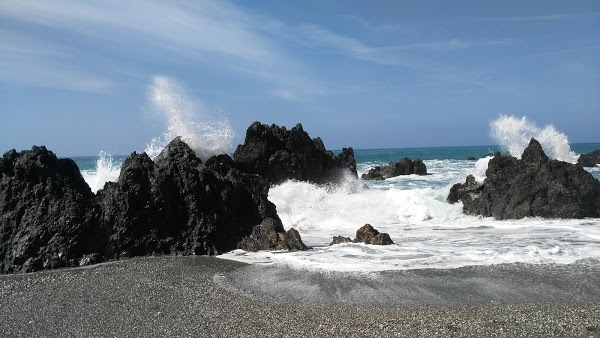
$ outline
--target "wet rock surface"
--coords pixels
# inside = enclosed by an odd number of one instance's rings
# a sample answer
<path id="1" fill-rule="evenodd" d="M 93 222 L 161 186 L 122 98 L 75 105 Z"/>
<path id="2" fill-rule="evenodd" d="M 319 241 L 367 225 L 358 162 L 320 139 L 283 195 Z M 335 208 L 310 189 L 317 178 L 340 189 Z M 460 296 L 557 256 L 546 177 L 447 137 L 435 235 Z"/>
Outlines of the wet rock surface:
<path id="1" fill-rule="evenodd" d="M 391 162 L 387 165 L 382 167 L 378 166 L 369 170 L 368 172 L 362 175 L 362 179 L 367 180 L 384 180 L 389 178 L 398 176 L 403 175 L 409 175 L 413 174 L 420 175 L 427 175 L 427 171 L 426 166 L 421 159 L 413 160 L 406 157 L 397 162 Z"/>
<path id="2" fill-rule="evenodd" d="M 489 162 L 485 180 L 481 186 L 472 177 L 468 177 L 465 183 L 453 186 L 448 197 L 450 203 L 462 201 L 464 205 L 463 209 L 465 213 L 501 219 L 516 219 L 526 217 L 571 218 L 600 217 L 600 182 L 580 166 L 561 161 L 548 159 L 537 139 L 532 139 L 523 154 L 521 160 L 511 156 L 497 156 Z"/>
<path id="3" fill-rule="evenodd" d="M 344 176 L 349 174 L 357 178 L 356 165 L 353 148 L 344 148 L 340 154 L 336 156 L 331 152 L 326 150 L 322 140 L 318 137 L 313 139 L 304 131 L 302 125 L 298 124 L 290 130 L 274 125 L 269 126 L 255 121 L 247 130 L 244 144 L 238 146 L 233 157 L 236 166 L 240 171 L 249 173 L 260 174 L 272 184 L 278 184 L 290 179 L 313 182 L 318 184 L 327 183 L 337 183 L 343 180 Z"/>
<path id="4" fill-rule="evenodd" d="M 366 224 L 360 228 L 356 232 L 356 238 L 353 240 L 348 237 L 338 236 L 334 236 L 332 242 L 328 245 L 332 245 L 351 242 L 356 243 L 360 243 L 378 245 L 389 245 L 394 244 L 390 237 L 388 233 L 381 233 L 377 230 L 373 228 L 370 224 Z"/>

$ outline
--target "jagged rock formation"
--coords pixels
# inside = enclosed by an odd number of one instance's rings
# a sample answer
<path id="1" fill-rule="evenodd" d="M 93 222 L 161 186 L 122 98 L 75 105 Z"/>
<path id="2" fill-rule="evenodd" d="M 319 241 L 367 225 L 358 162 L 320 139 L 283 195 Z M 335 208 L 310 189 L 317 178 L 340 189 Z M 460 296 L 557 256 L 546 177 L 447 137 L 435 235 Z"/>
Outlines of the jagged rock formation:
<path id="1" fill-rule="evenodd" d="M 268 184 L 258 176 L 242 173 L 230 167 L 232 160 L 225 155 L 209 159 L 206 166 L 180 138 L 175 138 L 153 161 L 145 154 L 133 154 L 124 162 L 118 182 L 108 182 L 104 189 L 97 192 L 102 209 L 102 223 L 112 227 L 110 242 L 117 256 L 132 256 L 156 253 L 165 254 L 175 253 L 188 254 L 217 254 L 237 248 L 242 238 L 251 234 L 253 226 L 261 224 L 265 219 L 271 219 L 276 233 L 284 232 L 274 206 L 267 198 Z"/>
<path id="2" fill-rule="evenodd" d="M 391 162 L 387 165 L 383 167 L 378 166 L 369 170 L 368 172 L 362 175 L 362 179 L 367 180 L 384 180 L 389 178 L 398 176 L 403 175 L 409 175 L 413 174 L 420 175 L 427 175 L 427 170 L 425 165 L 422 160 L 418 159 L 416 160 L 412 160 L 406 157 L 397 162 Z"/>
<path id="3" fill-rule="evenodd" d="M 596 150 L 586 154 L 582 154 L 578 159 L 577 163 L 583 166 L 584 167 L 596 167 L 599 163 L 600 165 L 600 150 Z"/>
<path id="4" fill-rule="evenodd" d="M 107 234 L 99 221 L 100 210 L 95 201 L 95 197 L 82 177 L 76 164 L 71 159 L 58 159 L 55 154 L 42 146 L 18 153 L 14 150 L 7 152 L 0 160 L 0 273 L 25 272 L 71 266 L 78 266 L 82 257 L 89 254 L 88 259 L 105 254 Z"/>
<path id="5" fill-rule="evenodd" d="M 235 165 L 240 171 L 249 173 L 260 174 L 272 184 L 278 184 L 290 179 L 306 181 L 317 183 L 335 183 L 341 181 L 347 172 L 357 178 L 356 165 L 354 157 L 354 152 L 352 148 L 344 148 L 338 156 L 334 156 L 332 152 L 326 150 L 320 138 L 311 139 L 303 129 L 301 124 L 298 124 L 289 131 L 285 128 L 274 125 L 268 126 L 255 121 L 247 130 L 244 144 L 238 146 L 234 154 Z"/>
<path id="6" fill-rule="evenodd" d="M 269 183 L 259 175 L 239 172 L 230 156 L 222 155 L 211 158 L 204 164 L 180 138 L 175 138 L 153 162 L 146 154 L 133 153 L 123 164 L 118 181 L 107 183 L 95 196 L 83 179 L 75 163 L 69 159 L 59 159 L 44 147 L 35 147 L 30 151 L 8 151 L 0 161 L 0 273 L 25 272 L 69 266 L 86 265 L 112 258 L 157 254 L 217 254 L 239 248 L 250 250 L 279 249 L 301 250 L 306 249 L 297 231 L 292 229 L 286 233 L 273 205 L 267 198 Z"/>
<path id="7" fill-rule="evenodd" d="M 358 229 L 356 233 L 356 237 L 353 241 L 348 237 L 338 236 L 334 236 L 332 242 L 328 245 L 331 245 L 351 242 L 356 243 L 361 243 L 377 245 L 389 245 L 394 244 L 390 237 L 388 233 L 381 233 L 377 230 L 373 228 L 370 224 L 366 224 Z"/>
<path id="8" fill-rule="evenodd" d="M 514 219 L 535 216 L 553 218 L 571 218 L 600 217 L 600 182 L 580 166 L 556 160 L 550 160 L 543 151 L 541 146 L 537 140 L 532 139 L 523 154 L 521 160 L 511 156 L 497 156 L 489 162 L 485 180 L 482 185 L 478 184 L 472 176 L 468 177 L 464 184 L 456 184 L 452 188 L 447 200 L 452 203 L 462 200 L 464 213 L 470 214 L 495 217 L 497 219 Z"/>

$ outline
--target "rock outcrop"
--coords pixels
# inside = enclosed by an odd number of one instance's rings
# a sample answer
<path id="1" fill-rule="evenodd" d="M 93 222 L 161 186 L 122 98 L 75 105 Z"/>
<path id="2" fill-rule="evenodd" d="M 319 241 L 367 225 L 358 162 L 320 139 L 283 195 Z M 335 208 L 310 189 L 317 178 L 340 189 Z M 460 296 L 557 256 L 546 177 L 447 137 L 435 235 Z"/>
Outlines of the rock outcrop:
<path id="1" fill-rule="evenodd" d="M 595 167 L 600 164 L 600 150 L 596 150 L 589 153 L 580 155 L 578 159 L 577 163 L 583 166 L 584 167 Z"/>
<path id="2" fill-rule="evenodd" d="M 344 148 L 340 154 L 336 156 L 331 152 L 326 150 L 320 138 L 311 139 L 303 129 L 301 124 L 298 124 L 289 131 L 285 128 L 274 125 L 270 126 L 255 122 L 247 130 L 244 144 L 238 146 L 233 156 L 235 168 L 247 173 L 260 174 L 272 184 L 278 184 L 290 179 L 320 183 L 336 183 L 342 180 L 347 173 L 357 177 L 353 148 Z"/>
<path id="3" fill-rule="evenodd" d="M 98 193 L 102 211 L 102 223 L 112 227 L 110 242 L 116 256 L 133 256 L 153 254 L 184 254 L 213 255 L 236 249 L 244 237 L 253 235 L 253 228 L 268 219 L 275 235 L 285 233 L 274 206 L 267 198 L 268 183 L 257 175 L 245 174 L 231 167 L 232 161 L 226 154 L 207 160 L 207 165 L 203 164 L 190 147 L 177 137 L 153 161 L 145 154 L 133 154 L 124 162 L 118 182 L 108 182 Z M 275 247 L 257 245 L 256 249 L 270 249 Z"/>
<path id="4" fill-rule="evenodd" d="M 0 160 L 0 273 L 25 272 L 71 266 L 78 266 L 84 256 L 91 258 L 105 255 L 107 247 L 106 242 L 108 235 L 99 222 L 100 211 L 94 195 L 82 177 L 76 164 L 71 159 L 58 159 L 55 154 L 42 146 L 18 153 L 14 150 L 7 152 Z"/>
<path id="5" fill-rule="evenodd" d="M 523 154 L 521 160 L 511 156 L 496 156 L 489 162 L 485 180 L 482 185 L 478 184 L 472 176 L 468 177 L 464 184 L 458 184 L 452 187 L 448 200 L 452 203 L 462 200 L 464 213 L 470 214 L 495 217 L 497 219 L 515 219 L 535 216 L 551 218 L 571 218 L 600 217 L 600 182 L 580 166 L 561 161 L 548 159 L 538 141 L 532 139 Z"/>
<path id="6" fill-rule="evenodd" d="M 124 162 L 117 182 L 108 182 L 95 196 L 83 179 L 75 163 L 69 159 L 59 159 L 44 147 L 35 147 L 30 151 L 8 151 L 0 161 L 0 273 L 21 272 L 93 264 L 107 259 L 156 254 L 190 254 L 209 255 L 218 254 L 238 248 L 249 250 L 266 250 L 277 249 L 306 250 L 298 232 L 293 229 L 285 232 L 274 205 L 267 198 L 270 183 L 259 175 L 239 172 L 230 156 L 221 155 L 208 159 L 205 165 L 187 144 L 176 137 L 153 161 L 145 154 L 134 153 Z"/>
<path id="7" fill-rule="evenodd" d="M 409 175 L 413 174 L 420 175 L 427 175 L 427 170 L 425 165 L 422 160 L 418 159 L 416 160 L 412 160 L 406 157 L 397 162 L 391 162 L 387 165 L 382 167 L 378 166 L 369 170 L 368 172 L 362 175 L 362 179 L 367 180 L 384 180 L 389 178 L 398 176 L 403 175 Z"/>
<path id="8" fill-rule="evenodd" d="M 356 233 L 356 237 L 353 241 L 348 237 L 338 236 L 334 236 L 332 242 L 328 245 L 332 245 L 351 242 L 356 243 L 360 243 L 378 245 L 389 245 L 394 244 L 390 237 L 388 233 L 381 233 L 377 230 L 373 228 L 370 224 L 366 224 L 358 229 Z"/>

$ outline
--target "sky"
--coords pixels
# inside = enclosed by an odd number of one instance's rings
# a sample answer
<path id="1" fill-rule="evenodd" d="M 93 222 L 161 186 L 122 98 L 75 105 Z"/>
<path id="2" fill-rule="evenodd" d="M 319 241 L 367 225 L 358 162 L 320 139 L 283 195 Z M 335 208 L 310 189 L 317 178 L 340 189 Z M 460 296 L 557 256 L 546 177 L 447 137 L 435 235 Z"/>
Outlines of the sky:
<path id="1" fill-rule="evenodd" d="M 135 1 L 57 1 L 1 0 L 0 5 L 0 151 L 30 149 L 32 145 L 45 145 L 60 156 L 97 155 L 101 149 L 116 155 L 144 150 L 149 141 L 165 132 L 165 119 L 151 112 L 148 91 L 157 75 L 172 79 L 183 87 L 186 95 L 203 108 L 199 115 L 227 117 L 235 133 L 234 146 L 243 142 L 246 128 L 254 121 L 291 127 L 300 122 L 312 137 L 320 136 L 329 150 L 349 146 L 356 149 L 494 144 L 490 136 L 490 123 L 501 114 L 524 116 L 541 126 L 552 124 L 573 142 L 600 142 L 600 1 L 311 1 Z"/>

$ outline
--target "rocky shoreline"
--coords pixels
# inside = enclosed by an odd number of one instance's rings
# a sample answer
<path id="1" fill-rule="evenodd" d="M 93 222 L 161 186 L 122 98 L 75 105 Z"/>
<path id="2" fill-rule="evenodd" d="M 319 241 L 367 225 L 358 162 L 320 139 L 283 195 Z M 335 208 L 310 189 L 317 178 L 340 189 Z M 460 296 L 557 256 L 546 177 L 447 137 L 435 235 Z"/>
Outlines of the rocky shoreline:
<path id="1" fill-rule="evenodd" d="M 263 125 L 257 122 L 248 127 L 245 142 L 236 149 L 233 159 L 227 155 L 214 156 L 203 162 L 181 138 L 173 139 L 154 160 L 146 154 L 133 153 L 124 162 L 117 182 L 108 182 L 96 194 L 92 193 L 74 162 L 69 159 L 61 159 L 43 146 L 24 151 L 9 150 L 0 160 L 0 273 L 28 272 L 56 268 L 88 265 L 111 259 L 150 255 L 214 255 L 240 248 L 249 251 L 285 249 L 290 250 L 307 250 L 296 229 L 284 229 L 275 207 L 267 198 L 270 185 L 289 179 L 303 180 L 318 183 L 340 182 L 347 175 L 356 177 L 356 164 L 352 148 L 344 149 L 338 157 L 326 150 L 320 138 L 311 139 L 299 123 L 289 131 L 283 127 Z"/>
<path id="2" fill-rule="evenodd" d="M 598 297 L 598 282 L 587 286 L 592 289 L 567 292 L 562 299 L 541 301 L 506 297 L 507 302 L 469 301 L 468 295 L 482 291 L 474 282 L 482 272 L 476 269 L 438 271 L 438 276 L 414 271 L 412 285 L 421 292 L 413 295 L 414 305 L 408 306 L 393 302 L 384 306 L 347 303 L 352 290 L 338 295 L 333 303 L 308 302 L 277 293 L 278 297 L 271 296 L 259 288 L 254 294 L 241 290 L 239 284 L 227 284 L 232 279 L 261 268 L 212 257 L 168 257 L 164 256 L 128 259 L 89 267 L 0 276 L 0 325 L 4 337 L 34 336 L 79 337 L 137 336 L 154 337 L 177 336 L 244 337 L 357 337 L 382 337 L 403 336 L 420 337 L 443 336 L 478 337 L 549 336 L 588 337 L 600 335 L 600 307 L 596 298 L 575 298 L 585 292 Z M 565 265 L 549 274 L 541 273 L 527 274 L 527 269 L 507 269 L 506 278 L 512 289 L 487 289 L 487 294 L 536 293 L 532 286 L 542 286 L 548 281 L 558 289 L 569 290 L 569 286 L 581 276 L 598 279 L 574 265 Z M 318 295 L 332 287 L 352 284 L 372 299 L 382 298 L 378 290 L 385 279 L 403 278 L 391 274 L 369 282 L 368 276 L 358 277 L 363 283 L 356 283 L 356 276 L 327 274 L 298 279 L 297 288 Z M 452 289 L 459 302 L 444 305 L 428 294 L 432 278 Z M 254 271 L 262 276 L 285 278 L 288 272 L 270 268 L 267 273 Z M 548 280 L 539 276 L 557 276 Z M 336 293 L 328 293 L 332 300 Z M 578 286 L 586 280 L 574 283 Z M 544 293 L 541 287 L 537 294 Z"/>

